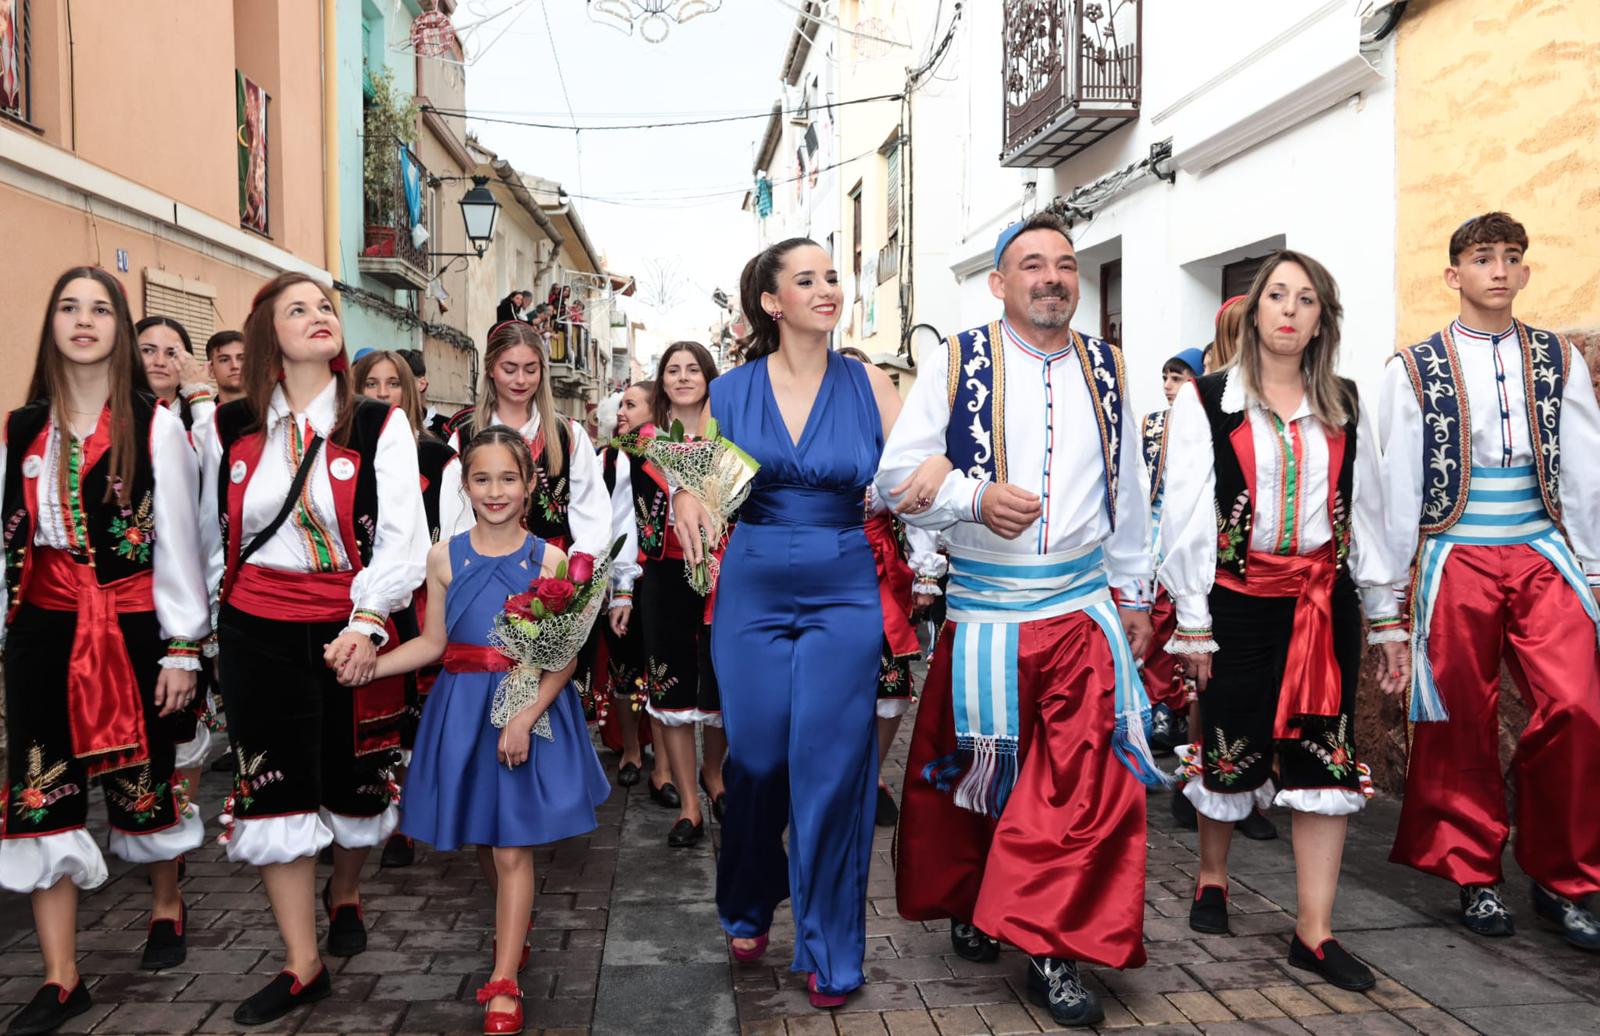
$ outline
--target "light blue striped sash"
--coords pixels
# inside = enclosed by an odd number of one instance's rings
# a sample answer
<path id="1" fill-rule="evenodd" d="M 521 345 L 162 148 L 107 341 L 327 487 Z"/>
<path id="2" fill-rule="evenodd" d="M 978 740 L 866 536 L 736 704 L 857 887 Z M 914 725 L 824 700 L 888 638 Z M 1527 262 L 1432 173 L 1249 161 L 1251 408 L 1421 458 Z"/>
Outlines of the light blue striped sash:
<path id="1" fill-rule="evenodd" d="M 1412 722 L 1436 722 L 1449 720 L 1429 659 L 1429 642 L 1435 604 L 1449 552 L 1456 546 L 1527 545 L 1549 560 L 1578 596 L 1595 627 L 1600 645 L 1600 613 L 1580 563 L 1546 511 L 1533 466 L 1508 468 L 1473 468 L 1468 502 L 1460 520 L 1446 532 L 1424 538 L 1419 553 L 1417 586 L 1413 608 L 1413 675 L 1409 716 Z"/>
<path id="2" fill-rule="evenodd" d="M 1105 634 L 1113 652 L 1116 689 L 1116 735 L 1113 743 L 1119 759 L 1146 784 L 1161 785 L 1166 777 L 1155 764 L 1147 743 L 1149 703 L 1110 592 L 1101 549 L 1096 546 L 1080 552 L 1022 556 L 1002 554 L 963 547 L 951 549 L 947 603 L 949 619 L 955 623 L 952 669 L 952 701 L 958 752 L 971 758 L 953 796 L 958 807 L 992 816 L 1001 815 L 1017 775 L 1019 625 L 1081 611 L 1089 614 Z M 951 760 L 937 760 L 929 767 L 949 779 L 957 769 Z"/>

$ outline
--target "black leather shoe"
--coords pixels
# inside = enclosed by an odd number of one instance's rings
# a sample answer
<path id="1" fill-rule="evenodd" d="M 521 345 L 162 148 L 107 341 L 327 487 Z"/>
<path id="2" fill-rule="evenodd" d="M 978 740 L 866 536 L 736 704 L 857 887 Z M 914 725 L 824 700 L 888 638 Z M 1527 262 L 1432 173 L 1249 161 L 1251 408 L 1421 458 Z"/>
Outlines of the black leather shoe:
<path id="1" fill-rule="evenodd" d="M 323 891 L 323 903 L 329 918 L 329 927 L 327 949 L 331 956 L 349 957 L 359 954 L 367 948 L 368 941 L 361 909 L 359 903 L 334 906 L 331 901 L 331 878 Z"/>
<path id="2" fill-rule="evenodd" d="M 1246 818 L 1235 825 L 1235 830 L 1243 836 L 1249 839 L 1258 841 L 1273 840 L 1278 837 L 1278 831 L 1274 822 L 1258 809 L 1254 809 Z"/>
<path id="3" fill-rule="evenodd" d="M 894 827 L 899 819 L 899 810 L 889 789 L 880 784 L 877 789 L 875 820 L 876 826 L 885 827 Z"/>
<path id="4" fill-rule="evenodd" d="M 649 796 L 654 803 L 664 808 L 677 809 L 681 808 L 682 800 L 674 784 L 668 782 L 658 786 L 651 782 L 649 786 Z"/>
<path id="5" fill-rule="evenodd" d="M 1189 924 L 1192 930 L 1206 934 L 1223 935 L 1231 934 L 1227 906 L 1226 890 L 1214 885 L 1208 885 L 1199 889 L 1195 898 L 1191 905 Z"/>
<path id="6" fill-rule="evenodd" d="M 325 999 L 331 992 L 331 980 L 324 966 L 311 982 L 303 984 L 297 977 L 287 970 L 281 972 L 269 984 L 240 1004 L 233 1013 L 233 1020 L 240 1025 L 260 1025 L 276 1020 L 298 1007 Z"/>
<path id="7" fill-rule="evenodd" d="M 1564 939 L 1574 947 L 1591 952 L 1600 952 L 1600 924 L 1592 913 L 1577 902 L 1550 892 L 1535 882 L 1532 886 L 1532 897 L 1536 913 L 1562 927 Z"/>
<path id="8" fill-rule="evenodd" d="M 1333 986 L 1346 990 L 1360 992 L 1374 987 L 1376 981 L 1371 969 L 1346 951 L 1335 939 L 1327 939 L 1315 950 L 1306 946 L 1296 933 L 1290 944 L 1289 962 L 1292 966 L 1319 974 Z"/>
<path id="9" fill-rule="evenodd" d="M 390 836 L 385 845 L 380 858 L 380 866 L 384 868 L 402 868 L 412 866 L 415 861 L 415 850 L 413 840 L 397 832 Z"/>
<path id="10" fill-rule="evenodd" d="M 667 839 L 669 847 L 676 848 L 690 847 L 700 842 L 704 835 L 704 823 L 694 824 L 686 818 L 680 818 L 674 825 L 670 831 Z"/>
<path id="11" fill-rule="evenodd" d="M 699 786 L 710 801 L 712 814 L 717 823 L 722 823 L 726 812 L 726 791 L 712 797 L 703 775 L 699 779 Z"/>
<path id="12" fill-rule="evenodd" d="M 1183 785 L 1179 784 L 1173 788 L 1171 803 L 1171 811 L 1173 818 L 1180 828 L 1185 830 L 1194 831 L 1198 830 L 1197 814 L 1194 806 L 1183 793 Z"/>
<path id="13" fill-rule="evenodd" d="M 989 963 L 997 960 L 1000 952 L 999 942 L 973 925 L 951 919 L 951 943 L 955 954 L 965 960 L 976 963 Z"/>
<path id="14" fill-rule="evenodd" d="M 6 1031 L 7 1036 L 30 1036 L 52 1032 L 69 1019 L 88 1010 L 93 1003 L 88 991 L 81 978 L 70 992 L 57 983 L 44 983 L 30 1001 L 12 1020 Z"/>
<path id="15" fill-rule="evenodd" d="M 1514 922 L 1511 914 L 1504 904 L 1495 886 L 1462 886 L 1459 890 L 1463 925 L 1475 934 L 1488 937 L 1507 937 L 1514 934 Z"/>
<path id="16" fill-rule="evenodd" d="M 186 906 L 181 906 L 179 919 L 156 919 L 151 922 L 140 965 L 141 969 L 154 971 L 177 966 L 186 960 Z"/>
<path id="17" fill-rule="evenodd" d="M 1104 1012 L 1096 995 L 1082 984 L 1077 962 L 1063 959 L 1039 957 L 1030 957 L 1027 981 L 1027 989 L 1030 1000 L 1049 1011 L 1054 1023 L 1063 1027 L 1081 1027 L 1095 1025 L 1104 1019 Z"/>
<path id="18" fill-rule="evenodd" d="M 637 785 L 641 778 L 642 772 L 639 765 L 631 762 L 623 762 L 619 768 L 617 776 L 617 784 L 621 787 L 631 787 Z"/>

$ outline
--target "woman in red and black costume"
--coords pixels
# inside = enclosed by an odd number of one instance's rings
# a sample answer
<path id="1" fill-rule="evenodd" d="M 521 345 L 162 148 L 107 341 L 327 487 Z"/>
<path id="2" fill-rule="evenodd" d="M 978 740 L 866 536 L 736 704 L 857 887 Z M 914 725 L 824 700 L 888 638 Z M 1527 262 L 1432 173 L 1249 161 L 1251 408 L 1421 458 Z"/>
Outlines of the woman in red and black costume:
<path id="1" fill-rule="evenodd" d="M 352 385 L 360 395 L 399 409 L 405 416 L 416 438 L 420 480 L 429 544 L 439 542 L 441 529 L 453 529 L 464 519 L 470 524 L 471 513 L 461 486 L 461 465 L 454 451 L 428 428 L 421 391 L 406 354 L 388 350 L 366 352 L 351 368 Z M 400 732 L 402 759 L 396 773 L 398 783 L 403 786 L 425 699 L 441 669 L 437 664 L 394 679 L 403 689 L 406 704 Z M 426 583 L 415 592 L 410 605 L 391 616 L 402 642 L 420 636 L 426 605 Z M 409 867 L 415 861 L 414 841 L 396 830 L 384 845 L 380 865 L 385 868 Z"/>
<path id="2" fill-rule="evenodd" d="M 236 761 L 235 785 L 223 815 L 229 860 L 258 865 L 286 948 L 285 970 L 235 1010 L 235 1022 L 260 1025 L 331 992 L 316 944 L 314 857 L 332 843 L 334 870 L 320 897 L 330 918 L 328 953 L 345 957 L 366 949 L 358 876 L 368 852 L 391 834 L 397 821 L 394 775 L 404 703 L 403 689 L 387 681 L 353 689 L 345 684 L 369 681 L 379 648 L 396 641 L 390 615 L 405 607 L 424 576 L 427 545 L 415 436 L 402 413 L 354 394 L 347 377 L 341 326 L 327 290 L 305 275 L 288 272 L 267 283 L 256 296 L 246 322 L 245 397 L 219 407 L 202 470 L 219 521 L 206 523 L 211 584 L 219 587 L 219 673 Z"/>
<path id="3" fill-rule="evenodd" d="M 202 843 L 202 821 L 173 784 L 174 745 L 169 721 L 195 696 L 200 641 L 210 629 L 199 539 L 197 462 L 181 423 L 149 397 L 123 287 L 104 270 L 82 266 L 64 272 L 52 289 L 26 405 L 8 414 L 0 460 L 4 476 L 4 622 L 9 768 L 1 803 L 0 888 L 30 894 L 45 972 L 43 987 L 11 1022 L 12 1033 L 47 1032 L 91 1005 L 77 968 L 75 931 L 78 888 L 94 889 L 108 878 L 101 851 L 85 829 L 90 778 L 98 778 L 106 798 L 114 854 L 149 867 L 154 901 L 145 964 L 161 968 L 184 960 L 184 920 L 176 860 Z"/>

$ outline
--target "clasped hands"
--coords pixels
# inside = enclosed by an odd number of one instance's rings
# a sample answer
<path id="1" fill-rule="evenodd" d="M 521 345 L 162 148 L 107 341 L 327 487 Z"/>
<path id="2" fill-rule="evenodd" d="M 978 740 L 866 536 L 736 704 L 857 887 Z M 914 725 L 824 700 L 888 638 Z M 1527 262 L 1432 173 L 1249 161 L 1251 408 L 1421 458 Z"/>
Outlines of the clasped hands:
<path id="1" fill-rule="evenodd" d="M 377 647 L 368 635 L 348 630 L 324 647 L 324 663 L 335 672 L 339 683 L 345 686 L 360 686 L 372 681 L 377 661 Z"/>

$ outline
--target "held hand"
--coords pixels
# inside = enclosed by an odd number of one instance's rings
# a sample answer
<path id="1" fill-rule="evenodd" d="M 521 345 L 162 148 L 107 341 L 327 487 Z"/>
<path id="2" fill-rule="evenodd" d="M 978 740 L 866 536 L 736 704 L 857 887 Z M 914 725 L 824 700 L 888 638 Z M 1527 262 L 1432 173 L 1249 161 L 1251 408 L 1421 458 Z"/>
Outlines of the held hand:
<path id="1" fill-rule="evenodd" d="M 705 545 L 713 542 L 713 526 L 711 518 L 703 504 L 689 492 L 680 490 L 671 498 L 674 514 L 674 529 L 687 561 L 694 566 L 705 560 Z"/>
<path id="2" fill-rule="evenodd" d="M 1409 642 L 1385 642 L 1380 645 L 1382 658 L 1382 671 L 1380 675 L 1380 690 L 1387 695 L 1397 695 L 1409 688 L 1411 681 L 1411 655 Z"/>
<path id="3" fill-rule="evenodd" d="M 195 696 L 197 684 L 197 673 L 188 670 L 161 668 L 154 694 L 154 702 L 159 710 L 159 716 L 164 717 L 174 714 L 189 705 Z"/>
<path id="4" fill-rule="evenodd" d="M 620 605 L 611 608 L 609 620 L 612 631 L 617 637 L 624 637 L 627 632 L 631 616 L 632 605 Z"/>
<path id="5" fill-rule="evenodd" d="M 528 759 L 529 755 L 532 720 L 523 718 L 531 714 L 531 709 L 526 709 L 510 720 L 502 731 L 497 748 L 497 756 L 500 762 L 509 769 L 513 769 Z"/>
<path id="6" fill-rule="evenodd" d="M 1211 653 L 1185 653 L 1178 656 L 1182 661 L 1183 668 L 1187 677 L 1193 681 L 1198 692 L 1204 692 L 1212 675 L 1212 665 L 1213 659 Z"/>
<path id="7" fill-rule="evenodd" d="M 376 666 L 377 653 L 375 645 L 367 635 L 354 631 L 343 633 L 325 648 L 325 661 L 336 670 L 339 682 L 351 686 L 362 685 L 372 680 Z"/>
<path id="8" fill-rule="evenodd" d="M 925 614 L 935 603 L 938 595 L 925 593 L 914 593 L 912 597 L 912 610 L 913 616 Z"/>
<path id="9" fill-rule="evenodd" d="M 897 514 L 916 514 L 925 512 L 932 506 L 943 483 L 953 466 L 946 455 L 935 455 L 924 460 L 908 478 L 890 490 L 891 497 L 899 502 L 893 511 Z"/>
<path id="10" fill-rule="evenodd" d="M 981 515 L 983 524 L 998 535 L 1008 539 L 1016 539 L 1041 516 L 1040 497 L 1010 483 L 996 482 L 990 484 L 983 494 L 981 501 Z"/>
<path id="11" fill-rule="evenodd" d="M 1153 634 L 1153 629 L 1148 612 L 1142 610 L 1119 608 L 1118 612 L 1134 658 L 1141 661 L 1148 651 Z"/>

